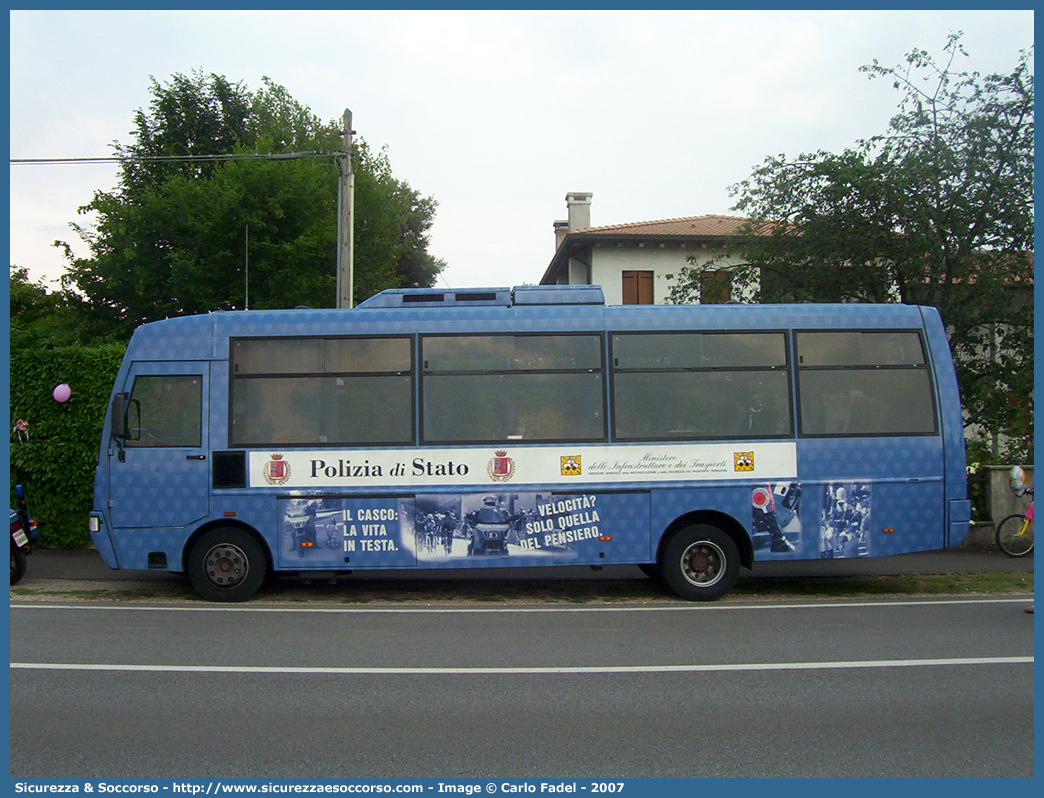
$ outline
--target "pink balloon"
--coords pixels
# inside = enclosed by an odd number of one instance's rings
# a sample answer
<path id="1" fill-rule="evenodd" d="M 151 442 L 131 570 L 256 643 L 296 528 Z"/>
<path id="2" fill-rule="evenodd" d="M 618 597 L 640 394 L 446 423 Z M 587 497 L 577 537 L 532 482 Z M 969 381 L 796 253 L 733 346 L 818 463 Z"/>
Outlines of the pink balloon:
<path id="1" fill-rule="evenodd" d="M 55 387 L 52 395 L 54 400 L 60 403 L 66 402 L 71 397 L 71 389 L 68 384 L 62 383 Z"/>

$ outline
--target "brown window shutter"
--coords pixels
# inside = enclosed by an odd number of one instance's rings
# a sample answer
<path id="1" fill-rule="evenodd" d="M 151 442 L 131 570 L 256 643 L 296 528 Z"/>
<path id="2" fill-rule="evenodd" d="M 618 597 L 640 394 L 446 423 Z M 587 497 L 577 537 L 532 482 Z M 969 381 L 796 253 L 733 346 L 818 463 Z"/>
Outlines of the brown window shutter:
<path id="1" fill-rule="evenodd" d="M 626 271 L 622 273 L 623 304 L 653 304 L 653 271 Z"/>
<path id="2" fill-rule="evenodd" d="M 700 304 L 723 304 L 729 302 L 731 298 L 731 276 L 728 272 L 708 271 L 703 271 L 700 277 Z"/>

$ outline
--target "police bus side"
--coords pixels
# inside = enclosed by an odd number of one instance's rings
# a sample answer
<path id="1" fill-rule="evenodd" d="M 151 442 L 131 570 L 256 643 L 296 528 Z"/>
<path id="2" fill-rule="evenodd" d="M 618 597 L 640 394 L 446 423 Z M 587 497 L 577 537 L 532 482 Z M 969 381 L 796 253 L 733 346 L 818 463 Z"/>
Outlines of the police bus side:
<path id="1" fill-rule="evenodd" d="M 353 309 L 222 312 L 145 324 L 134 333 L 113 388 L 96 469 L 91 538 L 110 567 L 186 572 L 200 595 L 217 602 L 251 598 L 268 574 L 388 569 L 635 564 L 688 600 L 713 600 L 725 594 L 756 561 L 881 556 L 959 545 L 966 533 L 971 509 L 965 491 L 963 426 L 954 368 L 939 314 L 933 308 L 893 305 L 606 306 L 596 286 L 545 286 L 458 291 L 398 290 L 381 293 Z"/>

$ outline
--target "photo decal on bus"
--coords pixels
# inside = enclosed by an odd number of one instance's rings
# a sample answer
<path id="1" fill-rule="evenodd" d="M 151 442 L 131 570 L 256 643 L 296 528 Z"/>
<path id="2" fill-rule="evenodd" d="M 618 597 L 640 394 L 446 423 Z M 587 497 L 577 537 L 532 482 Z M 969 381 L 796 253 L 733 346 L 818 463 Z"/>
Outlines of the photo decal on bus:
<path id="1" fill-rule="evenodd" d="M 525 556 L 545 557 L 570 550 L 577 544 L 600 538 L 598 499 L 596 495 L 566 496 L 532 492 L 508 493 L 476 493 L 453 497 L 442 495 L 417 496 L 413 502 L 413 528 L 403 529 L 404 540 L 409 540 L 411 533 L 416 545 L 418 561 L 434 561 L 458 558 Z"/>
<path id="2" fill-rule="evenodd" d="M 865 557 L 870 555 L 869 536 L 872 489 L 870 484 L 845 482 L 824 485 L 822 489 L 820 512 L 820 558 L 827 559 Z"/>
<path id="3" fill-rule="evenodd" d="M 800 517 L 801 488 L 797 482 L 781 482 L 783 483 L 759 485 L 754 488 L 751 495 L 752 513 L 751 533 L 755 549 L 765 549 L 778 554 L 800 552 L 802 527 Z"/>
<path id="4" fill-rule="evenodd" d="M 282 532 L 280 548 L 282 562 L 302 567 L 337 566 L 407 566 L 423 562 L 473 561 L 477 558 L 518 557 L 561 558 L 593 540 L 603 545 L 612 537 L 603 530 L 598 494 L 561 495 L 544 492 L 486 492 L 460 495 L 435 494 L 407 497 L 363 499 L 332 497 L 298 497 L 281 499 Z"/>

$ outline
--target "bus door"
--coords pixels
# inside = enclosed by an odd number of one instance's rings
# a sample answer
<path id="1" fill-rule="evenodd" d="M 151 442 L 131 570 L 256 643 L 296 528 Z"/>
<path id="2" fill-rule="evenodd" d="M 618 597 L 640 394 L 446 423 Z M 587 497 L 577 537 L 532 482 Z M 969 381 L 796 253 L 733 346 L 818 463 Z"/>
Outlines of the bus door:
<path id="1" fill-rule="evenodd" d="M 141 527 L 183 527 L 206 516 L 209 509 L 209 475 L 207 428 L 208 362 L 145 362 L 132 364 L 122 399 L 123 433 L 108 450 L 110 522 L 114 528 Z"/>
<path id="2" fill-rule="evenodd" d="M 944 456 L 931 370 L 918 330 L 855 330 L 851 331 L 809 331 L 796 333 L 800 432 L 798 458 L 804 516 L 813 534 L 803 536 L 803 554 L 822 558 L 878 556 L 945 547 Z"/>

